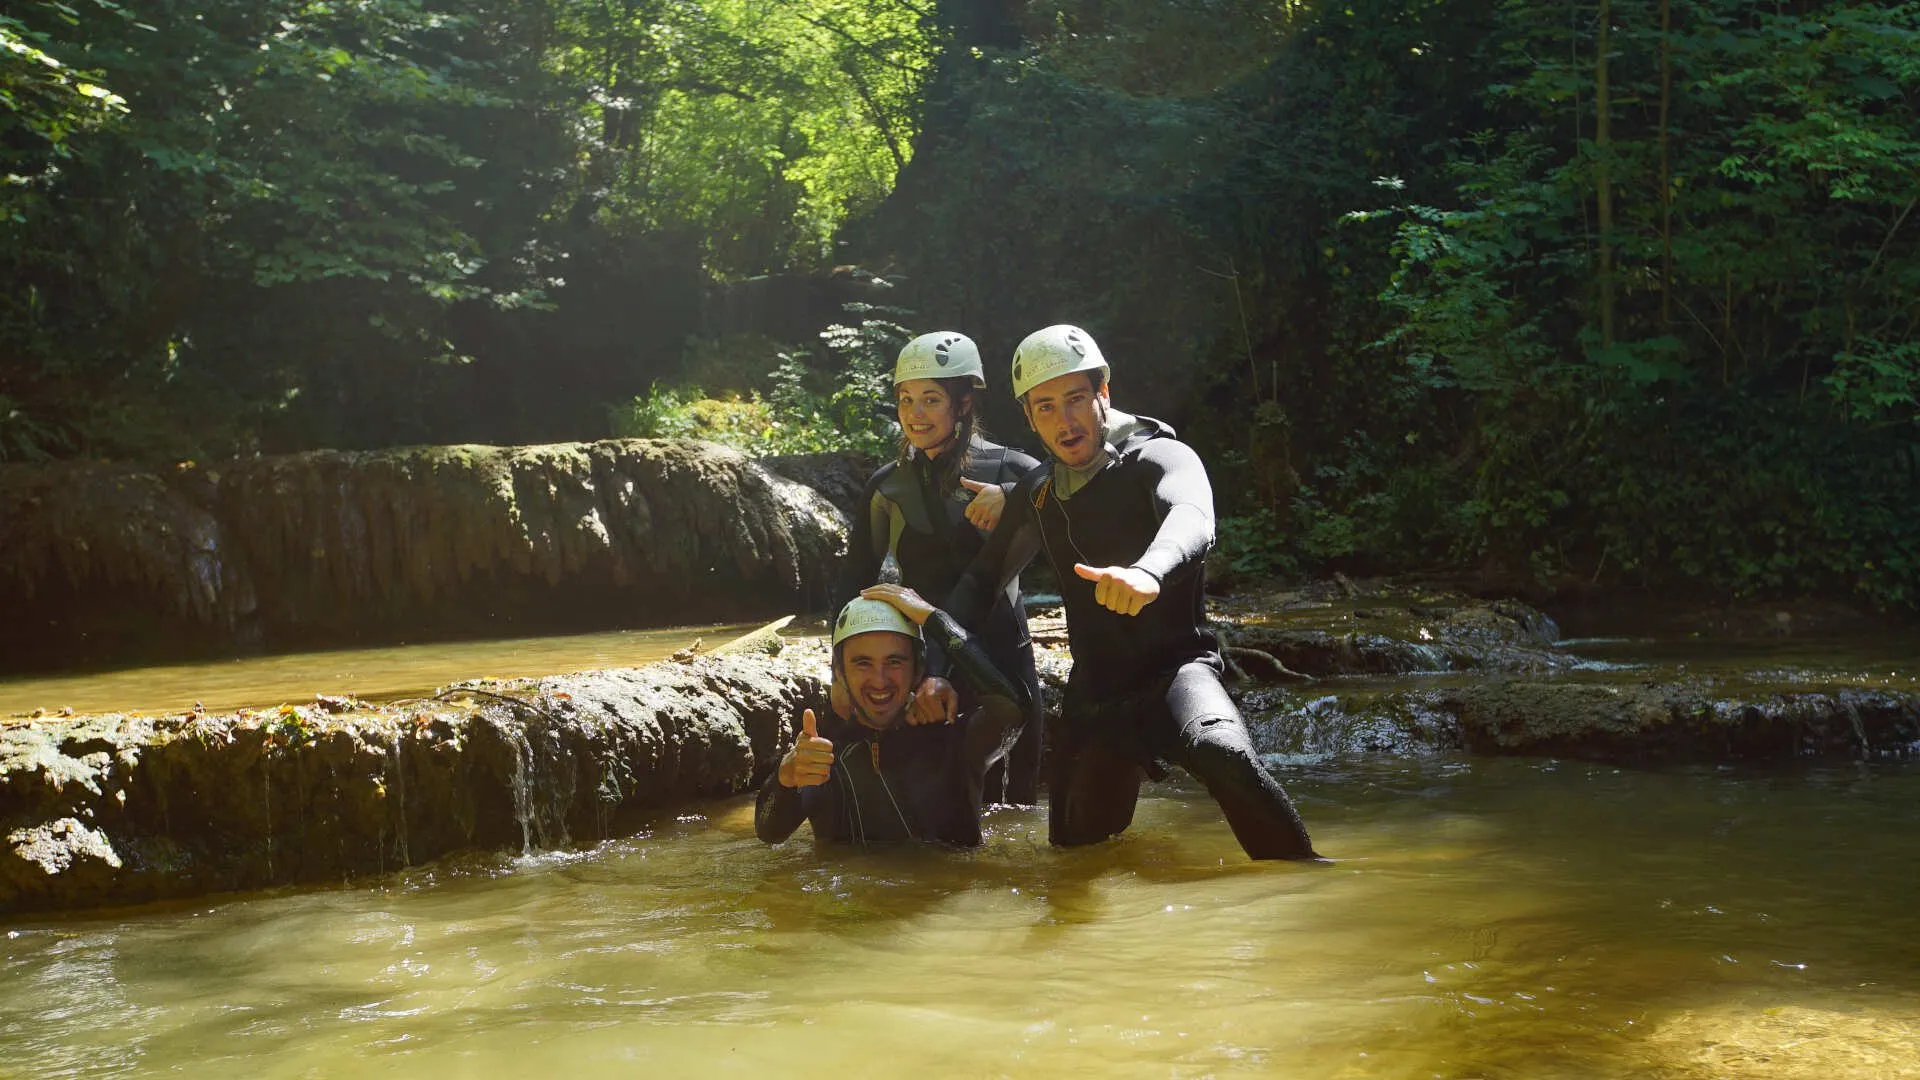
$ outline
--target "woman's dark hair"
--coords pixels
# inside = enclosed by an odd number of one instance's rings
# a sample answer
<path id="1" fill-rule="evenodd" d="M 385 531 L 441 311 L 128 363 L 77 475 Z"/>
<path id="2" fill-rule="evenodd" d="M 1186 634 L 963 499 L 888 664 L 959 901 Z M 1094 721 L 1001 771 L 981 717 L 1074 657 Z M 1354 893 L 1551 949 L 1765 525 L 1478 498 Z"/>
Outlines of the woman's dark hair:
<path id="1" fill-rule="evenodd" d="M 975 388 L 970 377 L 961 376 L 935 380 L 947 395 L 957 417 L 952 442 L 948 450 L 933 460 L 935 488 L 943 496 L 952 492 L 958 485 L 959 478 L 970 458 L 970 443 L 976 434 L 985 437 L 987 433 L 979 420 Z M 899 446 L 899 461 L 904 465 L 911 461 L 914 448 L 903 432 Z"/>

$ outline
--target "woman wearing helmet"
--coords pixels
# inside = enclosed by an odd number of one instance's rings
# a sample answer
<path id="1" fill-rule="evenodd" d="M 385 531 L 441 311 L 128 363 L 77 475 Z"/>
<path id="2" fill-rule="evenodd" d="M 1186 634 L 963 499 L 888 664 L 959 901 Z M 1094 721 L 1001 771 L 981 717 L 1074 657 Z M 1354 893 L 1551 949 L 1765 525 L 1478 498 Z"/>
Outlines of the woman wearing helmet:
<path id="1" fill-rule="evenodd" d="M 975 395 L 986 386 L 978 346 L 962 333 L 940 331 L 915 337 L 900 353 L 892 376 L 902 437 L 899 457 L 878 469 L 865 487 L 865 515 L 855 521 L 837 596 L 842 601 L 882 578 L 884 562 L 891 556 L 902 584 L 925 596 L 945 596 L 985 543 L 1005 504 L 1005 492 L 1039 464 L 1025 453 L 990 442 L 980 434 Z M 986 782 L 989 800 L 1031 804 L 1037 801 L 1040 726 L 1038 680 L 1017 578 L 1010 582 L 980 625 L 980 643 L 991 660 L 1028 691 L 1031 710 L 1018 744 Z"/>

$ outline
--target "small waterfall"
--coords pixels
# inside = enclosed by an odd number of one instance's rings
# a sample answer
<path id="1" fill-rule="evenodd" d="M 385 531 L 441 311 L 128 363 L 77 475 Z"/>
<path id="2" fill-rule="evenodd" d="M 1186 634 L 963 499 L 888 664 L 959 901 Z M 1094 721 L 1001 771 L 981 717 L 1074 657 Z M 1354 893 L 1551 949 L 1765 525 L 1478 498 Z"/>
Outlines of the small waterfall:
<path id="1" fill-rule="evenodd" d="M 530 724 L 516 719 L 498 722 L 511 750 L 513 765 L 511 778 L 515 817 L 521 826 L 523 837 L 523 855 L 570 845 L 571 839 L 566 823 L 566 813 L 573 799 L 574 775 L 572 765 L 554 732 L 539 724 Z"/>
<path id="2" fill-rule="evenodd" d="M 401 866 L 411 866 L 411 861 L 408 844 L 408 832 L 405 778 L 402 753 L 404 738 L 400 732 L 396 731 L 389 749 L 388 758 L 391 781 L 388 788 L 394 799 L 395 843 Z"/>
<path id="3" fill-rule="evenodd" d="M 570 846 L 572 842 L 566 819 L 575 795 L 575 764 L 556 726 L 545 722 L 536 722 L 528 727 L 527 734 L 534 794 L 537 798 L 534 819 L 536 837 L 543 848 L 552 849 Z"/>
<path id="4" fill-rule="evenodd" d="M 1872 757 L 1872 750 L 1857 703 L 1842 695 L 1840 702 L 1845 713 L 1851 724 L 1860 746 L 1860 761 L 1869 761 Z"/>
<path id="5" fill-rule="evenodd" d="M 270 746 L 260 759 L 263 779 L 263 817 L 265 840 L 266 875 L 269 882 L 274 878 L 273 848 L 273 834 L 271 800 L 271 768 L 272 754 Z"/>
<path id="6" fill-rule="evenodd" d="M 511 782 L 515 816 L 522 829 L 523 839 L 522 855 L 529 855 L 534 850 L 533 831 L 534 814 L 531 789 L 532 748 L 523 729 L 516 726 L 507 733 L 512 751 L 513 768 Z"/>

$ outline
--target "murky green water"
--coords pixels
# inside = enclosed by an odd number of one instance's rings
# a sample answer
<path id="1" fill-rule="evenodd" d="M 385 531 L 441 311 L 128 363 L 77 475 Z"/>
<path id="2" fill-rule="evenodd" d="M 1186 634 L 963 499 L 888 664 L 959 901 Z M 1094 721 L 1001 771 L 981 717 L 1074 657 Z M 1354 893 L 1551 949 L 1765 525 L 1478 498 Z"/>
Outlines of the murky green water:
<path id="1" fill-rule="evenodd" d="M 1202 793 L 1185 786 L 1155 786 L 1133 831 L 1114 843 L 1064 853 L 1047 850 L 1039 812 L 998 811 L 983 852 L 817 853 L 804 841 L 769 849 L 752 838 L 748 800 L 732 800 L 583 854 L 439 865 L 368 887 L 205 901 L 184 909 L 11 925 L 0 942 L 0 1076 L 405 1077 L 849 1076 L 1744 1077 L 1920 1076 L 1920 904 L 1914 903 L 1920 768 L 1865 765 L 1783 777 L 1718 770 L 1657 772 L 1503 760 L 1371 762 L 1290 772 L 1289 781 L 1333 867 L 1248 864 Z"/>
<path id="2" fill-rule="evenodd" d="M 351 695 L 374 701 L 425 693 L 454 681 L 483 676 L 512 678 L 600 668 L 635 666 L 661 660 L 699 640 L 709 649 L 753 628 L 751 624 L 715 625 L 526 638 L 450 642 L 285 654 L 90 673 L 0 679 L 0 719 L 42 708 L 54 713 L 68 707 L 79 713 L 185 711 L 197 702 L 215 712 L 312 700 L 316 694 Z"/>

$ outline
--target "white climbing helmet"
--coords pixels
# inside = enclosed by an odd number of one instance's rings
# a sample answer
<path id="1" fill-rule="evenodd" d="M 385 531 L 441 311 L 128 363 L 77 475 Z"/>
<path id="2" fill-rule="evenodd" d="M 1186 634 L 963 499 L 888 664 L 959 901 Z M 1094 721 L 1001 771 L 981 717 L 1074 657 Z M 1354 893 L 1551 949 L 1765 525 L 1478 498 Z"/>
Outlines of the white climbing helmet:
<path id="1" fill-rule="evenodd" d="M 903 382 L 916 379 L 940 379 L 967 376 L 976 388 L 985 388 L 984 369 L 977 344 L 966 335 L 951 331 L 937 331 L 914 338 L 900 351 L 893 373 L 893 383 L 896 387 Z"/>
<path id="2" fill-rule="evenodd" d="M 1027 336 L 1015 350 L 1011 373 L 1013 395 L 1022 400 L 1033 387 L 1057 377 L 1071 373 L 1098 370 L 1103 381 L 1109 376 L 1110 369 L 1092 336 L 1077 326 L 1061 324 L 1042 329 Z"/>
<path id="3" fill-rule="evenodd" d="M 847 603 L 840 611 L 834 623 L 831 642 L 835 647 L 846 639 L 862 634 L 878 631 L 889 631 L 905 635 L 916 640 L 921 638 L 920 628 L 890 604 L 882 601 L 856 597 Z"/>

